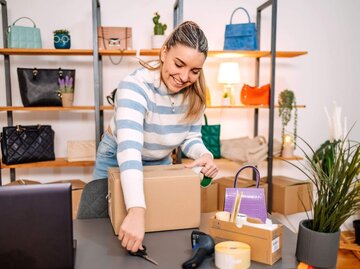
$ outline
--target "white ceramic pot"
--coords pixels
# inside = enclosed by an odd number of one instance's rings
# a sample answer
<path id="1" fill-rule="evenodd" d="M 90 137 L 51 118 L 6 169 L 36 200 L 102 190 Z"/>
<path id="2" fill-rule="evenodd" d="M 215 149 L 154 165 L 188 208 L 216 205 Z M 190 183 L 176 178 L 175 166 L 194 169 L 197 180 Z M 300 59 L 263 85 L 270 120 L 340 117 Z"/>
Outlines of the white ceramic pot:
<path id="1" fill-rule="evenodd" d="M 164 43 L 166 39 L 167 36 L 165 35 L 153 35 L 152 38 L 152 49 L 160 49 Z"/>

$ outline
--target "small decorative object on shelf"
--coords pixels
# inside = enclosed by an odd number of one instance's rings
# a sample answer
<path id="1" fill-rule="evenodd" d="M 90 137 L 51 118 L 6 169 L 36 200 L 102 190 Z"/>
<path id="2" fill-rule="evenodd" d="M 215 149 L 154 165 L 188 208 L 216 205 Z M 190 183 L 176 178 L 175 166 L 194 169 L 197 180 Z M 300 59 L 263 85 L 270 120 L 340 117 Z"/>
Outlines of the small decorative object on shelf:
<path id="1" fill-rule="evenodd" d="M 294 149 L 296 148 L 297 128 L 297 115 L 296 98 L 294 92 L 290 90 L 286 89 L 282 91 L 281 91 L 279 95 L 278 103 L 280 107 L 279 110 L 279 116 L 281 117 L 282 123 L 282 129 L 281 133 L 282 141 L 282 147 L 284 144 L 285 134 L 285 130 L 287 125 L 290 121 L 291 120 L 293 111 L 294 111 L 294 118 L 293 137 Z"/>
<path id="2" fill-rule="evenodd" d="M 53 31 L 54 35 L 54 45 L 56 49 L 70 49 L 71 45 L 71 40 L 70 35 L 68 30 L 64 29 L 61 29 Z"/>
<path id="3" fill-rule="evenodd" d="M 154 29 L 154 34 L 152 37 L 152 48 L 155 49 L 160 49 L 164 43 L 166 39 L 165 30 L 167 29 L 167 25 L 159 22 L 160 16 L 158 12 L 156 12 L 152 20 L 153 20 L 154 26 L 153 31 Z"/>
<path id="4" fill-rule="evenodd" d="M 223 99 L 227 98 L 228 99 L 230 100 L 230 105 L 235 105 L 234 92 L 234 84 L 236 84 L 240 83 L 240 77 L 239 64 L 235 62 L 221 62 L 219 68 L 218 77 L 217 79 L 219 84 L 224 84 L 223 93 Z"/>
<path id="5" fill-rule="evenodd" d="M 316 268 L 330 268 L 335 267 L 337 259 L 337 255 L 339 247 L 340 227 L 347 219 L 357 213 L 360 208 L 360 143 L 350 139 L 350 132 L 342 131 L 339 109 L 335 109 L 334 117 L 329 118 L 331 136 L 336 140 L 329 140 L 325 143 L 317 150 L 312 149 L 308 142 L 299 137 L 299 139 L 305 146 L 297 145 L 305 155 L 306 164 L 295 164 L 291 162 L 287 162 L 298 169 L 311 181 L 315 188 L 316 196 L 312 201 L 313 205 L 313 212 L 312 216 L 307 214 L 308 219 L 300 221 L 297 241 L 296 256 L 298 261 L 310 264 Z M 334 137 L 334 132 L 338 135 Z"/>
<path id="6" fill-rule="evenodd" d="M 73 78 L 68 76 L 65 76 L 65 80 L 64 78 L 59 78 L 58 80 L 59 86 L 59 90 L 61 95 L 62 103 L 63 107 L 69 107 L 73 106 L 74 95 Z"/>
<path id="7" fill-rule="evenodd" d="M 285 135 L 283 142 L 281 156 L 285 158 L 290 158 L 294 156 L 294 146 L 293 137 L 290 135 Z"/>
<path id="8" fill-rule="evenodd" d="M 224 106 L 230 106 L 231 102 L 230 96 L 229 96 L 228 92 L 224 92 L 222 96 L 221 105 Z"/>

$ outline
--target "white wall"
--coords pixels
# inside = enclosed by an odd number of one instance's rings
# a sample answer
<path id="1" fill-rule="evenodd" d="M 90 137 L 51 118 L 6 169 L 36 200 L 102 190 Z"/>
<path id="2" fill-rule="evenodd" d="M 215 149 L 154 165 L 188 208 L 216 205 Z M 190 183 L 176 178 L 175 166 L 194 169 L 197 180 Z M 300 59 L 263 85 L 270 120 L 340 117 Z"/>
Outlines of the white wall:
<path id="1" fill-rule="evenodd" d="M 360 83 L 360 63 L 359 59 L 360 33 L 355 27 L 360 24 L 360 19 L 357 13 L 360 8 L 360 2 L 356 0 L 339 1 L 335 0 L 278 0 L 277 50 L 308 51 L 308 55 L 290 59 L 277 58 L 276 81 L 276 101 L 278 92 L 286 88 L 293 90 L 296 94 L 298 104 L 306 104 L 306 109 L 299 110 L 298 125 L 298 134 L 306 139 L 315 147 L 328 138 L 327 124 L 323 106 L 331 107 L 334 100 L 343 108 L 343 115 L 348 116 L 348 126 L 359 119 L 357 106 L 360 99 L 360 94 L 357 88 Z M 92 48 L 92 0 L 65 1 L 55 0 L 50 1 L 40 0 L 27 1 L 17 0 L 8 0 L 8 18 L 10 23 L 22 16 L 30 16 L 41 30 L 44 48 L 53 48 L 52 39 L 52 30 L 66 28 L 71 31 L 72 48 Z M 150 37 L 152 33 L 152 17 L 155 10 L 161 13 L 161 21 L 168 24 L 167 34 L 172 30 L 172 11 L 174 1 L 164 0 L 153 1 L 149 0 L 125 1 L 103 0 L 101 13 L 103 26 L 130 26 L 133 30 L 133 49 L 150 48 Z M 13 97 L 14 105 L 21 105 L 16 72 L 16 67 L 61 68 L 77 68 L 76 82 L 75 105 L 90 105 L 94 103 L 93 84 L 92 57 L 40 56 L 11 56 L 11 66 Z M 211 50 L 222 50 L 225 24 L 229 23 L 231 13 L 238 5 L 248 9 L 252 20 L 255 20 L 256 7 L 265 1 L 253 0 L 240 1 L 230 0 L 223 1 L 209 0 L 184 0 L 184 19 L 194 20 L 202 27 L 208 38 Z M 73 140 L 94 139 L 94 118 L 92 112 L 15 112 L 15 123 L 27 124 L 50 123 L 56 132 L 56 156 L 66 156 L 66 141 Z M 209 110 L 210 123 L 222 123 L 222 138 L 226 138 L 252 135 L 252 110 Z M 29 178 L 44 181 L 59 179 L 81 178 L 88 181 L 91 177 L 92 168 L 58 168 L 54 169 L 17 169 L 17 178 Z M 112 65 L 108 58 L 104 56 L 104 96 L 108 94 L 129 71 L 138 66 L 135 57 L 124 57 L 120 65 Z M 221 85 L 217 84 L 216 79 L 220 59 L 209 58 L 205 67 L 208 83 L 211 93 L 213 104 L 219 104 Z M 240 59 L 242 83 L 237 86 L 237 103 L 241 85 L 254 82 L 254 61 L 250 59 Z M 263 16 L 261 49 L 266 50 L 270 48 L 270 26 L 271 14 L 270 9 L 264 12 Z M 5 89 L 3 57 L 0 61 L 0 106 L 5 106 Z M 269 59 L 262 59 L 261 84 L 269 82 Z M 284 163 L 274 162 L 275 173 L 287 173 L 297 176 L 297 172 L 292 170 Z M 260 131 L 261 135 L 267 135 L 267 110 L 261 110 Z M 280 121 L 275 110 L 275 138 L 280 139 Z M 352 133 L 353 139 L 360 139 L 360 127 L 358 122 Z M 0 116 L 0 126 L 6 126 L 6 115 L 3 111 Z M 8 171 L 2 170 L 5 184 L 9 178 Z M 112 112 L 105 112 L 107 121 Z M 241 21 L 239 12 L 234 20 Z"/>

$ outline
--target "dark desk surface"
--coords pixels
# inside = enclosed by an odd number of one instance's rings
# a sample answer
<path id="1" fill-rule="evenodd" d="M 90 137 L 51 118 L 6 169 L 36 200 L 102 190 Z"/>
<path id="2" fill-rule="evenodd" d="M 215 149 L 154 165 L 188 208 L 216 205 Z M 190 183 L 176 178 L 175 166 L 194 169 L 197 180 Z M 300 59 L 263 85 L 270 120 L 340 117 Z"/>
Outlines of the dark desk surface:
<path id="1" fill-rule="evenodd" d="M 159 267 L 141 258 L 131 256 L 121 247 L 120 242 L 114 234 L 109 219 L 84 219 L 82 220 L 74 220 L 74 236 L 77 241 L 76 260 L 76 269 L 107 269 L 136 268 L 147 269 L 153 268 L 170 269 L 181 268 L 182 263 L 192 256 L 190 236 L 192 229 L 151 233 L 146 233 L 144 243 L 148 250 L 148 255 L 159 263 Z M 283 228 L 284 242 L 282 254 L 282 259 L 277 262 L 272 266 L 262 264 L 251 261 L 251 268 L 284 268 L 288 269 L 298 267 L 295 256 L 296 240 L 296 235 L 284 226 Z M 199 269 L 215 268 L 214 258 L 210 257 L 205 260 Z"/>

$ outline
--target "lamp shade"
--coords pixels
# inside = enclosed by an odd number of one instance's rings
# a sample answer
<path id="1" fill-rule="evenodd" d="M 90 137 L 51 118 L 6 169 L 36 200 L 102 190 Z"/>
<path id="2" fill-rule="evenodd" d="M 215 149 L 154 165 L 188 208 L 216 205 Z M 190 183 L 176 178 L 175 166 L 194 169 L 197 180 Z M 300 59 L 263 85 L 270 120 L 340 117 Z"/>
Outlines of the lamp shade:
<path id="1" fill-rule="evenodd" d="M 239 67 L 238 63 L 234 62 L 224 62 L 220 64 L 218 76 L 218 83 L 225 84 L 235 84 L 240 83 Z"/>

